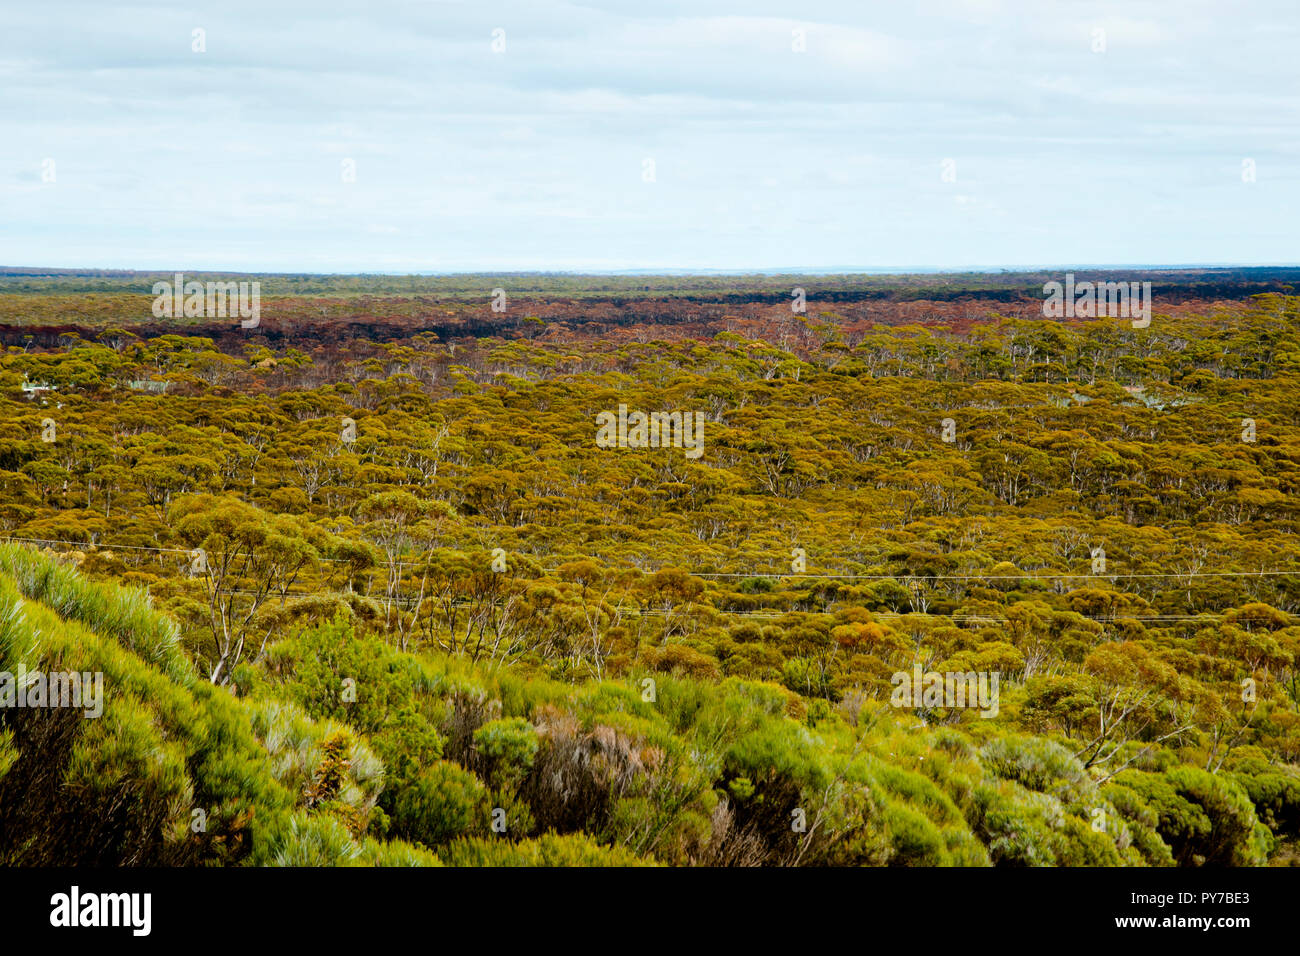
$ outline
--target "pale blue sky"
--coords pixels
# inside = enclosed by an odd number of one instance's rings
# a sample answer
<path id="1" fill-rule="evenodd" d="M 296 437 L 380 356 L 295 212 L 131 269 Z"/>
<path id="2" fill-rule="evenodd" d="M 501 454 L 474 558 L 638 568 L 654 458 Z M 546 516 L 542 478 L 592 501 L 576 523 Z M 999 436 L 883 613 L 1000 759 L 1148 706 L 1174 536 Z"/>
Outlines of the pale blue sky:
<path id="1" fill-rule="evenodd" d="M 131 268 L 338 271 L 992 267 L 1095 264 L 1296 263 L 1300 188 L 1300 5 L 1294 0 L 1127 2 L 975 0 L 796 2 L 705 0 L 587 3 L 402 0 L 179 3 L 55 2 L 7 5 L 0 34 L 0 264 Z M 192 52 L 194 29 L 205 30 L 206 53 Z M 356 182 L 344 182 L 343 160 L 355 161 Z M 955 182 L 943 181 L 944 159 L 954 160 Z M 1255 182 L 1242 182 L 1246 159 L 1254 160 Z M 796 52 L 793 31 L 804 30 L 806 52 Z M 492 50 L 495 29 L 504 29 L 504 51 Z"/>

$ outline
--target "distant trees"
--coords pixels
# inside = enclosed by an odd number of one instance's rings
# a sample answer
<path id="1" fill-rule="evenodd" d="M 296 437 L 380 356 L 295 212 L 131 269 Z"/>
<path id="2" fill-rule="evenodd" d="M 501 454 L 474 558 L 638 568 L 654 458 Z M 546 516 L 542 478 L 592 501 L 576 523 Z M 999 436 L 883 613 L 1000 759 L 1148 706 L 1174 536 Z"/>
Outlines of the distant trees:
<path id="1" fill-rule="evenodd" d="M 1102 321 L 1065 323 L 967 315 L 965 305 L 899 307 L 911 325 L 865 324 L 851 308 L 820 309 L 804 320 L 738 307 L 715 338 L 694 337 L 703 326 L 612 326 L 596 339 L 546 318 L 516 338 L 512 327 L 477 326 L 481 339 L 404 326 L 278 330 L 276 335 L 148 334 L 110 307 L 101 327 L 16 345 L 0 355 L 0 531 L 46 541 L 91 573 L 141 583 L 183 623 L 183 642 L 209 681 L 250 697 L 298 670 L 314 689 L 292 700 L 359 730 L 402 784 L 373 805 L 414 841 L 482 838 L 481 800 L 526 802 L 533 821 L 564 817 L 535 775 L 547 767 L 575 786 L 582 761 L 597 751 L 615 762 L 622 799 L 669 799 L 670 783 L 632 771 L 648 744 L 620 724 L 614 735 L 518 712 L 538 729 L 537 761 L 522 776 L 477 765 L 473 730 L 443 740 L 426 705 L 324 704 L 338 689 L 289 645 L 326 624 L 353 631 L 395 668 L 444 653 L 478 674 L 520 673 L 573 687 L 585 681 L 765 681 L 810 725 L 887 726 L 890 675 L 915 667 L 998 672 L 1005 701 L 989 733 L 1049 735 L 1066 753 L 1015 751 L 1066 762 L 1125 801 L 1119 777 L 1175 764 L 1227 776 L 1249 759 L 1300 760 L 1299 595 L 1293 354 L 1300 354 L 1300 310 L 1287 298 L 1214 314 L 1169 317 L 1141 331 Z M 919 811 L 931 784 L 852 763 L 775 774 L 759 757 L 801 759 L 801 748 L 774 738 L 756 741 L 756 774 L 739 752 L 714 807 L 694 806 L 689 824 L 662 808 L 630 825 L 633 841 L 671 843 L 682 860 L 1106 861 L 1121 849 L 1029 819 L 997 784 L 957 810 Z M 705 414 L 705 456 L 690 461 L 677 449 L 598 449 L 594 416 L 621 403 L 648 410 L 697 410 Z M 788 798 L 804 801 L 817 836 L 790 842 L 768 811 Z M 335 803 L 344 753 L 330 731 L 332 771 L 302 782 L 317 806 Z M 910 708 L 905 719 L 963 734 L 977 717 L 959 708 Z M 1144 859 L 1163 861 L 1160 825 L 1139 810 L 1127 823 Z M 339 810 L 342 833 L 312 830 L 302 853 L 343 851 L 360 818 Z M 1254 859 L 1235 836 L 1231 851 L 1198 846 L 1184 857 Z M 1284 784 L 1256 785 L 1287 820 Z M 460 303 L 447 322 L 490 322 Z M 367 681 L 398 686 L 348 653 Z M 859 789 L 904 794 L 877 805 Z M 586 789 L 601 814 L 614 805 Z M 310 303 L 338 318 L 343 305 Z M 284 714 L 266 726 L 300 726 Z"/>

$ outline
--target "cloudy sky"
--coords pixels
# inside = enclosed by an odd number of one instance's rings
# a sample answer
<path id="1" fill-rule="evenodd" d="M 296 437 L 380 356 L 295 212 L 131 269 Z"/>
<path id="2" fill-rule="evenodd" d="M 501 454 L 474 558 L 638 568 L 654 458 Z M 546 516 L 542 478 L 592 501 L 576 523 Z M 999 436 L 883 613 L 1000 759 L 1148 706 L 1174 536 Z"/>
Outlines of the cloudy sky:
<path id="1" fill-rule="evenodd" d="M 1295 0 L 1024 0 L 649 0 L 583 3 L 479 0 L 224 0 L 207 4 L 52 0 L 6 6 L 0 38 L 0 265 L 326 271 L 717 269 L 859 269 L 1300 262 L 1300 9 Z"/>

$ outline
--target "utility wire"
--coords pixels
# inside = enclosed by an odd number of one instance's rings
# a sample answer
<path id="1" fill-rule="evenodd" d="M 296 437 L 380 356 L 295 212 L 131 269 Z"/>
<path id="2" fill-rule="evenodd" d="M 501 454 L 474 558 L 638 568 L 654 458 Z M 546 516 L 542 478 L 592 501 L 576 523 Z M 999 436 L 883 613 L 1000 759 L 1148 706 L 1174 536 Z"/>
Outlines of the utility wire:
<path id="1" fill-rule="evenodd" d="M 896 574 L 866 574 L 831 572 L 703 572 L 687 571 L 690 576 L 702 578 L 748 578 L 897 581 L 902 580 L 932 581 L 1057 580 L 1148 579 L 1223 577 L 1240 577 L 1251 578 L 1294 575 L 1300 574 L 1300 570 L 1262 570 L 1257 571 L 1133 572 L 1107 572 L 1095 574 L 1056 572 L 1024 572 L 1016 575 L 994 574 L 933 574 L 900 572 Z M 106 551 L 130 550 L 191 555 L 195 549 L 168 548 L 106 543 L 90 543 L 60 539 L 30 538 L 14 536 L 0 536 L 0 541 L 52 545 L 65 545 L 73 548 Z M 330 563 L 351 563 L 346 560 L 321 556 L 317 560 Z M 646 573 L 644 569 L 635 567 L 609 568 L 610 571 L 638 571 Z M 397 566 L 414 566 L 413 562 L 399 561 Z M 559 569 L 554 567 L 542 567 L 543 571 L 550 573 Z"/>

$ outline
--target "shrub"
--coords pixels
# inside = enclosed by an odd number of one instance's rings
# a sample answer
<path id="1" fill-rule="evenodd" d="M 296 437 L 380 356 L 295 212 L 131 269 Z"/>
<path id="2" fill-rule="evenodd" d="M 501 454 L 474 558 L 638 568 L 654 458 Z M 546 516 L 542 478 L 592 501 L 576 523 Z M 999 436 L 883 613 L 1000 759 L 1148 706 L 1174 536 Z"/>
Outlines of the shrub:
<path id="1" fill-rule="evenodd" d="M 533 840 L 514 842 L 501 838 L 481 838 L 458 840 L 448 846 L 441 855 L 450 866 L 570 867 L 618 867 L 654 865 L 653 861 L 643 859 L 625 848 L 600 845 L 585 834 L 558 835 L 547 834 Z"/>
<path id="2" fill-rule="evenodd" d="M 1262 865 L 1272 848 L 1272 839 L 1257 817 L 1253 807 L 1242 788 L 1233 780 L 1191 767 L 1181 766 L 1161 775 L 1127 769 L 1116 776 L 1115 782 L 1131 789 L 1157 814 L 1159 835 L 1169 846 L 1177 865 L 1203 866 Z"/>
<path id="3" fill-rule="evenodd" d="M 394 836 L 438 848 L 454 839 L 486 830 L 487 821 L 486 790 L 474 775 L 450 762 L 439 761 L 422 770 L 396 795 L 391 816 L 390 829 Z"/>

